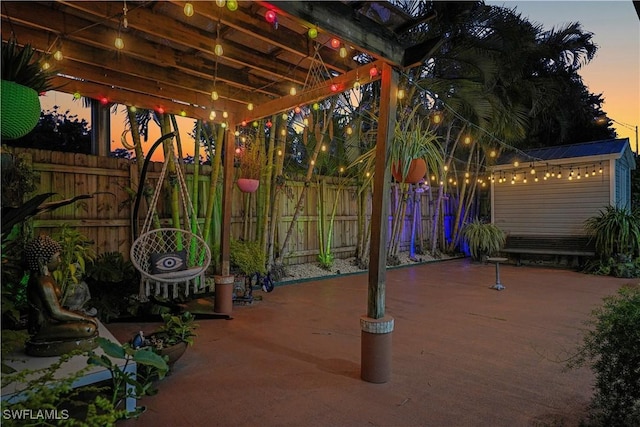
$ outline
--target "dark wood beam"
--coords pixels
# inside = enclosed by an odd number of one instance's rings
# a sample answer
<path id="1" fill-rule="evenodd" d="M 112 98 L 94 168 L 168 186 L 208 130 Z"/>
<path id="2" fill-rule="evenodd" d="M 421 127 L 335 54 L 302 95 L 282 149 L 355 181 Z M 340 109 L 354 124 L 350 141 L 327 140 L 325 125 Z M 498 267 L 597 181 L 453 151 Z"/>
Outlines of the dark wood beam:
<path id="1" fill-rule="evenodd" d="M 253 111 L 248 111 L 244 112 L 244 116 L 239 116 L 244 120 L 249 121 L 269 116 L 277 113 L 295 108 L 297 106 L 306 105 L 337 94 L 331 90 L 331 85 L 335 84 L 340 92 L 350 89 L 357 80 L 363 83 L 369 83 L 379 80 L 381 77 L 380 73 L 374 77 L 370 77 L 369 70 L 375 66 L 380 71 L 382 68 L 383 61 L 379 60 L 365 65 L 329 80 L 318 86 L 307 90 L 301 91 L 295 95 L 288 95 L 255 107 Z"/>
<path id="2" fill-rule="evenodd" d="M 377 58 L 385 58 L 392 64 L 404 67 L 404 49 L 396 40 L 395 33 L 386 30 L 382 27 L 364 16 L 355 14 L 353 9 L 347 4 L 340 2 L 281 1 L 276 2 L 258 2 L 273 8 L 281 13 L 285 13 L 302 21 L 300 25 L 315 25 L 321 30 L 340 36 L 347 42 L 365 50 L 369 54 Z"/>

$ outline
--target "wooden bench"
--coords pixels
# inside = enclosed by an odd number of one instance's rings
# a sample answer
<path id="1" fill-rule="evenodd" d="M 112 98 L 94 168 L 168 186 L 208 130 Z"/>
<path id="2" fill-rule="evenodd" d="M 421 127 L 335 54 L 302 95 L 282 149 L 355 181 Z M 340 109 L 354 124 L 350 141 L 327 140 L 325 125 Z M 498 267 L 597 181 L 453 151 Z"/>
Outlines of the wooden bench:
<path id="1" fill-rule="evenodd" d="M 517 266 L 521 264 L 521 255 L 543 255 L 575 257 L 579 261 L 581 257 L 591 257 L 595 256 L 595 245 L 593 240 L 587 236 L 550 236 L 532 235 L 522 236 L 508 235 L 505 245 L 501 252 L 507 254 L 512 254 L 516 255 Z"/>

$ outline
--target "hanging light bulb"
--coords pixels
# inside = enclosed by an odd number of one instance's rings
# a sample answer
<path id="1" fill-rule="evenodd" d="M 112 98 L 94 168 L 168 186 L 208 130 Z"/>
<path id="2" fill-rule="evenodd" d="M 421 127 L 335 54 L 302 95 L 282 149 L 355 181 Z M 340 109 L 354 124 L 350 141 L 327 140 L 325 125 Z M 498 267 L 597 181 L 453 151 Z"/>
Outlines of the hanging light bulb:
<path id="1" fill-rule="evenodd" d="M 137 108 L 134 106 L 130 106 L 129 109 L 129 111 L 133 113 L 137 112 Z"/>
<path id="2" fill-rule="evenodd" d="M 76 101 L 77 100 L 81 98 L 81 96 L 80 92 L 76 92 L 78 91 L 74 92 L 73 97 Z"/>
<path id="3" fill-rule="evenodd" d="M 333 92 L 337 92 L 338 90 L 338 85 L 334 83 L 332 85 L 331 83 L 330 90 Z"/>
<path id="4" fill-rule="evenodd" d="M 226 122 L 222 122 L 221 125 L 221 127 L 224 129 L 228 127 L 226 126 L 228 126 Z"/>
<path id="5" fill-rule="evenodd" d="M 324 144 L 322 144 L 321 149 L 321 151 L 325 152 L 326 150 L 326 145 Z"/>
<path id="6" fill-rule="evenodd" d="M 317 111 L 317 109 L 318 111 L 320 107 L 318 103 L 317 102 L 313 104 L 312 107 L 313 109 Z"/>
<path id="7" fill-rule="evenodd" d="M 51 66 L 49 62 L 48 61 L 44 61 L 41 66 L 41 69 L 45 71 L 50 69 Z"/>
<path id="8" fill-rule="evenodd" d="M 308 126 L 309 125 L 309 121 L 308 118 L 305 117 L 303 120 L 303 124 L 304 126 Z"/>
<path id="9" fill-rule="evenodd" d="M 330 45 L 335 49 L 339 48 L 341 43 L 339 39 L 335 38 L 332 38 L 330 41 Z"/>
<path id="10" fill-rule="evenodd" d="M 216 112 L 213 110 L 212 109 L 209 115 L 209 119 L 211 120 L 214 120 L 216 117 Z"/>
<path id="11" fill-rule="evenodd" d="M 342 58 L 346 58 L 348 54 L 346 47 L 342 46 L 339 50 L 339 56 Z"/>
<path id="12" fill-rule="evenodd" d="M 224 7 L 226 4 L 226 0 L 216 0 L 216 5 L 219 7 Z"/>
<path id="13" fill-rule="evenodd" d="M 287 132 L 285 128 L 282 128 L 280 133 L 283 137 L 287 135 Z"/>
<path id="14" fill-rule="evenodd" d="M 297 105 L 294 109 L 294 111 L 296 114 L 300 114 L 301 110 L 302 109 L 298 106 Z"/>
<path id="15" fill-rule="evenodd" d="M 469 145 L 471 142 L 471 138 L 470 136 L 466 136 L 464 139 L 464 141 L 465 145 Z"/>
<path id="16" fill-rule="evenodd" d="M 377 76 L 378 72 L 377 68 L 374 66 L 370 68 L 369 73 L 371 78 Z"/>
<path id="17" fill-rule="evenodd" d="M 438 124 L 441 122 L 442 118 L 440 113 L 435 113 L 432 117 L 432 119 L 433 123 Z"/>
<path id="18" fill-rule="evenodd" d="M 496 157 L 496 151 L 494 150 L 493 149 L 490 153 L 490 157 Z"/>
<path id="19" fill-rule="evenodd" d="M 285 113 L 283 113 L 281 117 L 282 117 L 282 120 L 286 120 L 284 121 L 288 120 L 288 115 L 285 111 Z"/>
<path id="20" fill-rule="evenodd" d="M 216 42 L 216 44 L 214 48 L 214 52 L 216 56 L 223 56 L 224 52 L 222 45 L 218 42 Z"/>
<path id="21" fill-rule="evenodd" d="M 280 156 L 282 156 L 282 150 L 280 149 L 277 150 L 277 155 Z"/>
<path id="22" fill-rule="evenodd" d="M 297 90 L 296 90 L 295 86 L 293 86 L 291 87 L 289 92 L 291 96 L 295 96 L 297 94 Z"/>
<path id="23" fill-rule="evenodd" d="M 313 27 L 308 30 L 308 37 L 312 39 L 314 39 L 317 37 L 318 33 L 318 32 L 317 28 Z"/>
<path id="24" fill-rule="evenodd" d="M 248 103 L 247 106 L 247 110 L 252 111 L 254 108 L 254 104 L 252 103 Z"/>
<path id="25" fill-rule="evenodd" d="M 215 101 L 219 99 L 219 95 L 215 89 L 211 92 L 211 98 L 214 102 Z"/>
<path id="26" fill-rule="evenodd" d="M 99 98 L 101 99 L 99 100 L 102 105 L 107 105 L 109 102 L 108 98 L 103 96 L 103 97 Z"/>
<path id="27" fill-rule="evenodd" d="M 273 127 L 272 126 L 272 123 L 269 119 L 266 123 L 266 127 L 269 128 Z"/>
<path id="28" fill-rule="evenodd" d="M 404 99 L 405 95 L 405 93 L 404 89 L 398 89 L 397 94 L 397 98 L 400 99 Z"/>
<path id="29" fill-rule="evenodd" d="M 124 42 L 119 33 L 118 36 L 115 38 L 114 45 L 118 50 L 122 50 L 124 47 Z"/>
<path id="30" fill-rule="evenodd" d="M 228 117 L 228 113 L 227 111 L 223 111 L 223 115 L 222 113 L 223 118 L 227 119 Z"/>
<path id="31" fill-rule="evenodd" d="M 240 133 L 237 129 L 234 133 L 234 136 L 238 137 L 240 134 Z"/>
<path id="32" fill-rule="evenodd" d="M 57 49 L 54 54 L 53 56 L 55 60 L 60 61 L 63 59 L 63 55 L 60 49 Z"/>
<path id="33" fill-rule="evenodd" d="M 228 0 L 227 3 L 227 8 L 231 11 L 236 11 L 238 8 L 238 2 L 235 0 Z"/>
<path id="34" fill-rule="evenodd" d="M 181 110 L 180 112 L 180 116 L 185 117 L 186 117 L 187 114 L 185 110 Z"/>
<path id="35" fill-rule="evenodd" d="M 516 160 L 513 164 L 514 167 L 518 167 L 519 166 L 519 162 L 517 161 Z"/>
<path id="36" fill-rule="evenodd" d="M 277 18 L 276 12 L 273 10 L 268 10 L 265 14 L 265 20 L 269 23 L 274 24 L 272 23 L 276 22 Z"/>
<path id="37" fill-rule="evenodd" d="M 353 130 L 351 126 L 348 126 L 346 129 L 346 131 L 347 135 L 351 135 L 353 132 Z"/>
<path id="38" fill-rule="evenodd" d="M 353 88 L 354 90 L 359 91 L 361 89 L 361 85 L 359 81 L 360 80 L 356 80 L 354 83 Z"/>
<path id="39" fill-rule="evenodd" d="M 186 16 L 189 17 L 193 16 L 194 12 L 194 8 L 192 3 L 191 2 L 187 2 L 184 7 L 183 11 Z"/>

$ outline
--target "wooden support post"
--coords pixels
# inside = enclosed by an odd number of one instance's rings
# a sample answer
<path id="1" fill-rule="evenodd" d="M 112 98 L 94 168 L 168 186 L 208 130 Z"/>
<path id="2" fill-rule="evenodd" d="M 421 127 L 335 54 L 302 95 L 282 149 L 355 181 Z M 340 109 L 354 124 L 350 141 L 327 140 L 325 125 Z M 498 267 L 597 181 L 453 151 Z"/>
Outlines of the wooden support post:
<path id="1" fill-rule="evenodd" d="M 376 147 L 376 158 L 372 212 L 370 256 L 369 266 L 367 315 L 361 318 L 362 337 L 361 342 L 361 378 L 366 381 L 379 383 L 389 381 L 391 372 L 391 334 L 393 330 L 393 319 L 385 315 L 386 250 L 388 223 L 388 200 L 390 185 L 390 170 L 388 166 L 389 148 L 394 134 L 396 118 L 397 89 L 399 73 L 386 63 L 382 63 L 382 83 Z M 376 323 L 376 327 L 370 326 Z"/>

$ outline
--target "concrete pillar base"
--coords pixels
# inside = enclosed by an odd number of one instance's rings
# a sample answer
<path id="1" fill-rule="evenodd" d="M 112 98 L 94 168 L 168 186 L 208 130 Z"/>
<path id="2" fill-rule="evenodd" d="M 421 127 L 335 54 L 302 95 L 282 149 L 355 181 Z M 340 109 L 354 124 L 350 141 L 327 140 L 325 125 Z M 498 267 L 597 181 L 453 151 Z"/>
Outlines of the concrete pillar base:
<path id="1" fill-rule="evenodd" d="M 390 316 L 385 316 L 379 319 L 375 319 L 365 316 L 361 316 L 360 320 L 361 328 L 361 379 L 368 382 L 377 383 L 384 383 L 389 381 L 391 377 L 392 347 L 392 334 L 394 327 L 394 319 Z"/>
<path id="2" fill-rule="evenodd" d="M 233 295 L 234 275 L 216 275 L 214 278 L 215 289 L 214 312 L 225 314 L 231 314 L 233 306 Z"/>

